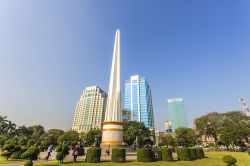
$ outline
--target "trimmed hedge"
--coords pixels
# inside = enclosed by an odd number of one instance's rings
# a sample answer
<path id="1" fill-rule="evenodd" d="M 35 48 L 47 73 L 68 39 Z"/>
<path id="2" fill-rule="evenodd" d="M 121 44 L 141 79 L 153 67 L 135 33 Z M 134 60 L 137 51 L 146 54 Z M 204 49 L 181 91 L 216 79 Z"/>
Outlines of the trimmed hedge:
<path id="1" fill-rule="evenodd" d="M 172 151 L 170 148 L 161 148 L 160 150 L 162 154 L 162 160 L 167 161 L 172 161 L 173 160 Z"/>
<path id="2" fill-rule="evenodd" d="M 178 160 L 191 161 L 192 160 L 191 156 L 190 149 L 186 148 L 188 147 L 184 147 L 182 148 L 178 148 L 177 151 Z"/>
<path id="3" fill-rule="evenodd" d="M 237 161 L 232 155 L 224 155 L 222 159 L 223 161 L 223 162 L 227 163 L 228 166 L 234 165 Z"/>
<path id="4" fill-rule="evenodd" d="M 152 148 L 137 148 L 137 161 L 142 162 L 152 162 L 154 158 L 153 153 L 151 149 Z"/>
<path id="5" fill-rule="evenodd" d="M 197 158 L 197 149 L 195 148 L 189 148 L 190 150 L 191 158 L 192 160 L 196 160 Z"/>
<path id="6" fill-rule="evenodd" d="M 63 152 L 57 152 L 56 156 L 56 160 L 63 162 L 64 157 Z"/>
<path id="7" fill-rule="evenodd" d="M 197 159 L 201 159 L 205 157 L 204 152 L 202 148 L 197 148 L 196 151 Z"/>
<path id="8" fill-rule="evenodd" d="M 162 152 L 160 150 L 156 149 L 157 150 L 152 150 L 153 160 L 154 161 L 162 161 Z"/>
<path id="9" fill-rule="evenodd" d="M 101 148 L 89 148 L 88 150 L 87 148 L 86 161 L 88 163 L 96 163 L 100 162 L 101 152 Z"/>
<path id="10" fill-rule="evenodd" d="M 29 161 L 25 162 L 24 166 L 33 166 L 33 162 L 32 161 Z"/>
<path id="11" fill-rule="evenodd" d="M 116 162 L 125 162 L 126 160 L 126 150 L 124 149 L 117 149 L 113 148 L 112 151 L 111 161 Z"/>

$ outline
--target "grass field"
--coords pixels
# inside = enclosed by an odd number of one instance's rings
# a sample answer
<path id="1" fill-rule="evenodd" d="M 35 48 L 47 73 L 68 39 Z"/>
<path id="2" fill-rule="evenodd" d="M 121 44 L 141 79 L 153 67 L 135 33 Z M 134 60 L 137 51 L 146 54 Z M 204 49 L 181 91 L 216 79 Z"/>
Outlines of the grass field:
<path id="1" fill-rule="evenodd" d="M 112 165 L 117 166 L 163 166 L 211 166 L 225 166 L 225 163 L 222 162 L 222 156 L 228 154 L 233 155 L 237 160 L 237 165 L 240 166 L 250 166 L 250 157 L 247 153 L 235 152 L 208 152 L 204 154 L 209 158 L 206 158 L 193 161 L 179 161 L 167 162 L 163 161 L 146 163 L 136 162 L 117 163 L 109 162 L 93 163 L 95 164 L 90 163 L 86 163 L 82 161 L 79 161 L 81 162 L 75 164 L 70 161 L 66 161 L 63 165 L 68 166 L 78 165 L 91 166 L 108 166 Z M 50 162 L 42 163 L 36 163 L 35 166 L 53 166 L 62 165 L 56 161 L 48 161 Z"/>
<path id="2" fill-rule="evenodd" d="M 206 152 L 205 154 L 208 158 L 201 159 L 193 161 L 179 161 L 167 162 L 163 161 L 146 163 L 136 162 L 115 163 L 111 162 L 91 163 L 86 163 L 83 161 L 79 161 L 79 162 L 75 164 L 70 161 L 65 161 L 62 165 L 60 162 L 53 160 L 55 161 L 49 161 L 47 162 L 43 160 L 34 162 L 34 166 L 57 166 L 61 165 L 70 166 L 76 165 L 93 166 L 108 166 L 112 165 L 117 166 L 225 166 L 225 163 L 222 162 L 222 156 L 228 154 L 233 155 L 237 160 L 237 165 L 240 166 L 250 166 L 250 157 L 247 153 L 235 152 Z M 20 160 L 12 160 L 6 161 L 4 157 L 0 157 L 0 164 L 12 163 L 20 163 L 21 166 Z"/>
<path id="3" fill-rule="evenodd" d="M 4 157 L 0 156 L 0 164 L 2 164 L 14 162 L 19 162 L 24 160 L 9 159 L 8 162 Z"/>

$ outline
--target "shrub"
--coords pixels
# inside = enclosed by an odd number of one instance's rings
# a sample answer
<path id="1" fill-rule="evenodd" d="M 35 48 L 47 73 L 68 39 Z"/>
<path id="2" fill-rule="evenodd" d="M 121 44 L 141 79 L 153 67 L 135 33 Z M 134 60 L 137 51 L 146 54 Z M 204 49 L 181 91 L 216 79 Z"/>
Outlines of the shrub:
<path id="1" fill-rule="evenodd" d="M 202 148 L 197 148 L 196 151 L 197 159 L 201 159 L 205 157 L 204 152 Z"/>
<path id="2" fill-rule="evenodd" d="M 152 150 L 153 160 L 156 161 L 161 161 L 162 159 L 162 154 L 160 150 L 156 149 L 157 150 Z"/>
<path id="3" fill-rule="evenodd" d="M 126 150 L 124 149 L 112 149 L 112 153 L 111 160 L 114 162 L 125 162 L 126 160 Z"/>
<path id="4" fill-rule="evenodd" d="M 232 155 L 224 155 L 222 159 L 223 161 L 223 162 L 227 163 L 228 166 L 234 165 L 237 161 Z"/>
<path id="5" fill-rule="evenodd" d="M 61 162 L 63 162 L 63 161 L 66 155 L 67 156 L 69 154 L 69 150 L 70 150 L 69 146 L 67 144 L 65 145 L 61 145 L 57 146 L 56 151 L 57 152 L 56 159 Z"/>
<path id="6" fill-rule="evenodd" d="M 83 147 L 80 147 L 78 154 L 78 156 L 82 156 L 85 155 L 85 151 Z"/>
<path id="7" fill-rule="evenodd" d="M 153 154 L 151 148 L 137 148 L 137 161 L 142 162 L 149 162 L 153 161 Z"/>
<path id="8" fill-rule="evenodd" d="M 184 147 L 185 148 L 178 148 L 177 151 L 178 160 L 192 161 L 190 160 L 192 160 L 191 157 L 190 150 L 188 148 Z"/>
<path id="9" fill-rule="evenodd" d="M 86 158 L 86 162 L 91 163 L 95 163 L 100 162 L 101 152 L 101 148 L 89 148 L 87 151 Z"/>
<path id="10" fill-rule="evenodd" d="M 172 161 L 173 159 L 172 154 L 172 150 L 169 148 L 162 148 L 160 149 L 162 154 L 162 159 L 165 161 Z"/>
<path id="11" fill-rule="evenodd" d="M 21 158 L 26 159 L 28 159 L 32 161 L 33 160 L 37 160 L 38 158 L 38 156 L 40 152 L 38 148 L 34 146 L 31 146 L 29 149 L 24 152 L 21 156 Z"/>
<path id="12" fill-rule="evenodd" d="M 248 150 L 248 154 L 250 155 L 250 150 Z"/>
<path id="13" fill-rule="evenodd" d="M 6 158 L 7 161 L 9 157 L 11 157 L 12 154 L 13 153 L 7 150 L 5 150 L 5 151 L 1 153 L 1 157 L 2 156 Z"/>
<path id="14" fill-rule="evenodd" d="M 13 159 L 21 159 L 21 156 L 24 151 L 23 150 L 19 150 L 21 151 L 15 152 L 13 153 L 10 158 Z"/>
<path id="15" fill-rule="evenodd" d="M 57 152 L 56 156 L 56 160 L 63 162 L 64 157 L 62 152 Z"/>
<path id="16" fill-rule="evenodd" d="M 33 162 L 32 161 L 28 161 L 23 165 L 26 166 L 33 166 Z"/>
<path id="17" fill-rule="evenodd" d="M 193 148 L 190 148 L 191 159 L 194 160 L 198 159 L 197 158 L 197 149 Z"/>

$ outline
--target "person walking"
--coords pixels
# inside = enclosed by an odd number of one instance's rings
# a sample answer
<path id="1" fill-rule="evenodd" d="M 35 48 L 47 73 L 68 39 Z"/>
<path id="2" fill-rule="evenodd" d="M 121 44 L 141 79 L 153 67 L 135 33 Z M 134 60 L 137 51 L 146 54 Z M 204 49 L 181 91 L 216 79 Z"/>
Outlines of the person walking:
<path id="1" fill-rule="evenodd" d="M 47 152 L 47 157 L 46 155 L 45 160 L 48 160 L 51 155 L 53 149 L 53 145 L 49 145 Z"/>
<path id="2" fill-rule="evenodd" d="M 76 145 L 73 150 L 74 162 L 75 164 L 76 162 L 76 160 L 79 152 L 79 148 L 78 145 Z"/>
<path id="3" fill-rule="evenodd" d="M 105 153 L 106 153 L 105 158 L 108 157 L 109 159 L 110 155 L 110 146 L 109 144 L 107 148 L 106 146 Z"/>

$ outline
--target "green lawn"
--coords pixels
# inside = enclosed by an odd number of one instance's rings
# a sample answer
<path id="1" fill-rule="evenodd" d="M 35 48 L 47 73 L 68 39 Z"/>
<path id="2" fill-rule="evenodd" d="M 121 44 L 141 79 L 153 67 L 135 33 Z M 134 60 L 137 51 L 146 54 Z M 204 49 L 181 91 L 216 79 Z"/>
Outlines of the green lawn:
<path id="1" fill-rule="evenodd" d="M 225 165 L 222 161 L 222 156 L 228 154 L 233 155 L 237 160 L 237 165 L 240 166 L 250 166 L 250 157 L 247 153 L 235 152 L 206 152 L 205 154 L 208 158 L 201 159 L 193 161 L 179 161 L 167 162 L 163 161 L 157 162 L 143 163 L 139 162 L 135 162 L 117 163 L 109 162 L 93 163 L 95 164 L 90 163 L 86 163 L 82 161 L 76 164 L 74 164 L 70 161 L 66 161 L 63 165 L 68 166 L 78 165 L 91 166 L 108 166 L 112 165 L 116 166 L 142 166 L 140 165 L 147 166 L 181 166 L 179 165 L 188 166 L 225 166 Z M 62 164 L 56 161 L 51 161 L 47 162 L 33 164 L 36 166 L 53 166 L 62 165 Z"/>
<path id="2" fill-rule="evenodd" d="M 19 162 L 24 160 L 9 159 L 7 162 L 6 158 L 5 158 L 1 156 L 0 157 L 0 164 L 8 163 L 13 162 Z"/>

